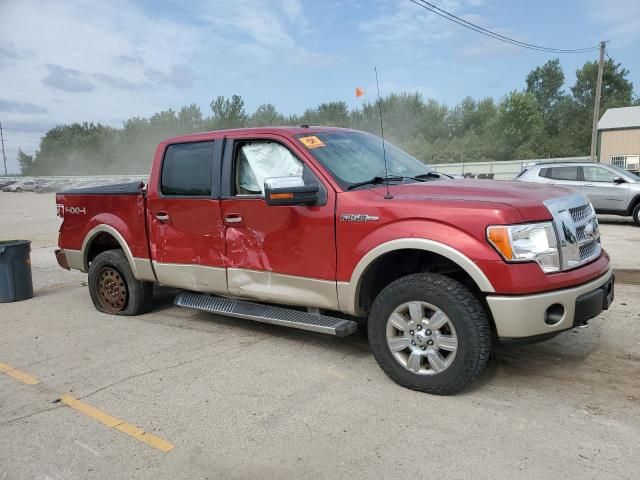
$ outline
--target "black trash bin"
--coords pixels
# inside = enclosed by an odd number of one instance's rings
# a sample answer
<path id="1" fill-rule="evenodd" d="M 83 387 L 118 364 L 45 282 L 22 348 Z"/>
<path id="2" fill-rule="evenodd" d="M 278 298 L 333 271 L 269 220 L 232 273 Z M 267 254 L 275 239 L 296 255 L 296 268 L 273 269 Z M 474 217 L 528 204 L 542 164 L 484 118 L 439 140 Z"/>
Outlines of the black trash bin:
<path id="1" fill-rule="evenodd" d="M 10 240 L 6 241 L 0 241 L 0 303 L 13 302 L 28 299 L 33 297 L 33 290 L 30 255 L 30 241 L 26 240 Z"/>

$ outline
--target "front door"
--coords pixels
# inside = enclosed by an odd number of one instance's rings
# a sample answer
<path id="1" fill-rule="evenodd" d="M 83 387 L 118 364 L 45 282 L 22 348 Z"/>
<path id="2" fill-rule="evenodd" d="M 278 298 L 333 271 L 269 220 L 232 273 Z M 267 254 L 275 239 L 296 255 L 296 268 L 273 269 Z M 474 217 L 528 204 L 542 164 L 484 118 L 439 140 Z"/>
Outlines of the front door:
<path id="1" fill-rule="evenodd" d="M 293 304 L 337 310 L 335 234 L 334 216 L 335 192 L 323 183 L 317 171 L 304 161 L 304 153 L 286 139 L 278 136 L 264 137 L 258 139 L 247 136 L 239 136 L 227 140 L 225 147 L 222 189 L 222 216 L 225 227 L 227 274 L 229 293 L 241 297 L 277 303 Z M 319 183 L 321 192 L 321 200 L 317 206 L 268 206 L 263 198 L 264 182 L 268 177 L 301 176 L 305 183 Z"/>
<path id="2" fill-rule="evenodd" d="M 159 282 L 164 285 L 198 291 L 227 294 L 225 263 L 225 244 L 219 197 L 219 186 L 222 140 L 171 144 L 165 151 L 157 187 L 149 192 L 148 209 L 153 266 Z"/>
<path id="3" fill-rule="evenodd" d="M 583 166 L 584 184 L 584 188 L 583 192 L 587 195 L 597 211 L 622 211 L 626 209 L 629 192 L 629 183 L 615 183 L 614 179 L 621 176 L 604 167 L 593 165 L 593 166 Z"/>

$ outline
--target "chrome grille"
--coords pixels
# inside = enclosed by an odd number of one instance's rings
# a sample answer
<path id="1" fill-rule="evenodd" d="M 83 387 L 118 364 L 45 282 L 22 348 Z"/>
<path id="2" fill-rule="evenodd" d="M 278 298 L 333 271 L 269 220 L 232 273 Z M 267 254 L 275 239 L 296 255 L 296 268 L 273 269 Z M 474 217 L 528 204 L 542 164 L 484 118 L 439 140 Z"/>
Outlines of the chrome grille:
<path id="1" fill-rule="evenodd" d="M 581 260 L 588 259 L 593 256 L 596 251 L 598 250 L 598 246 L 599 246 L 597 241 L 593 242 L 591 242 L 586 244 L 580 245 L 579 250 L 579 252 Z"/>
<path id="2" fill-rule="evenodd" d="M 569 210 L 572 218 L 575 223 L 582 223 L 585 219 L 591 218 L 593 211 L 590 204 L 586 204 L 579 207 L 571 208 Z"/>
<path id="3" fill-rule="evenodd" d="M 561 270 L 567 270 L 578 267 L 597 258 L 601 254 L 600 237 L 596 215 L 587 198 L 580 193 L 568 196 L 551 199 L 544 202 L 553 216 L 560 249 L 561 263 Z"/>

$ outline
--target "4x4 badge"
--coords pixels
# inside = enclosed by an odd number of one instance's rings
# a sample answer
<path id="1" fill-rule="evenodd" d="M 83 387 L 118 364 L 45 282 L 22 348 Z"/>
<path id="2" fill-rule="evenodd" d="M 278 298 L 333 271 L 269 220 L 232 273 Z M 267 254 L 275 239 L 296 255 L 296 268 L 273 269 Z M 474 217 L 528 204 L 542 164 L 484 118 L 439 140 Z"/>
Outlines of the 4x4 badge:
<path id="1" fill-rule="evenodd" d="M 343 214 L 339 217 L 341 221 L 350 222 L 360 222 L 379 221 L 379 216 L 373 216 L 365 214 Z"/>

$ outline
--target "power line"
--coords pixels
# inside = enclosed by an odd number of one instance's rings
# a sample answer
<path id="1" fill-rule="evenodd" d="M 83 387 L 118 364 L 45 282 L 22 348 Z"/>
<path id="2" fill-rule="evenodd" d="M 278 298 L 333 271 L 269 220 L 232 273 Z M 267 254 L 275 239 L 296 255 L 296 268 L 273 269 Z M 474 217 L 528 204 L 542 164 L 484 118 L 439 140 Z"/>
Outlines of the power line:
<path id="1" fill-rule="evenodd" d="M 424 0 L 408 0 L 411 2 L 443 18 L 473 31 L 502 42 L 529 49 L 551 53 L 583 53 L 593 51 L 599 49 L 600 45 L 576 49 L 566 49 L 547 47 L 520 41 L 497 33 L 463 19 Z"/>

